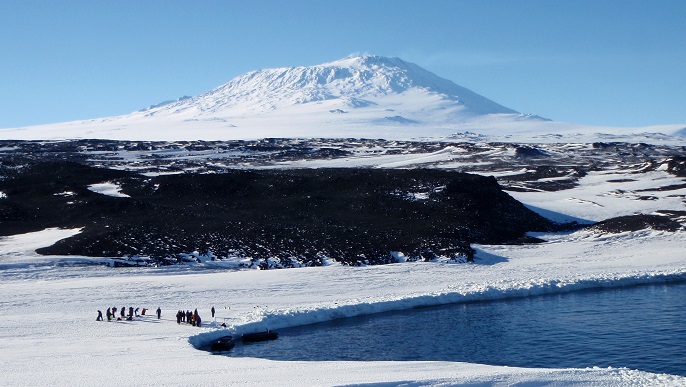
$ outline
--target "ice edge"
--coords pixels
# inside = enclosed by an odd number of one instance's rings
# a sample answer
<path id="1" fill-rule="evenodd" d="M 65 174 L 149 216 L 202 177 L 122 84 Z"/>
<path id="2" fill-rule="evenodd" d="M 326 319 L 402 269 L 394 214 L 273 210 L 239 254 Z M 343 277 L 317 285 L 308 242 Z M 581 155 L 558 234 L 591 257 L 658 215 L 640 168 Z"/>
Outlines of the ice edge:
<path id="1" fill-rule="evenodd" d="M 509 283 L 505 281 L 487 285 L 479 284 L 468 290 L 437 292 L 419 295 L 410 295 L 396 299 L 366 300 L 362 299 L 352 300 L 347 304 L 341 305 L 337 304 L 308 309 L 259 310 L 246 317 L 248 322 L 230 325 L 225 328 L 197 334 L 188 338 L 189 343 L 199 350 L 218 338 L 226 335 L 294 327 L 324 322 L 344 318 L 423 307 L 490 301 L 574 292 L 584 290 L 607 289 L 665 283 L 686 282 L 686 266 L 678 269 L 660 272 L 633 274 L 619 274 L 607 273 L 597 277 L 549 279 L 524 283 Z"/>

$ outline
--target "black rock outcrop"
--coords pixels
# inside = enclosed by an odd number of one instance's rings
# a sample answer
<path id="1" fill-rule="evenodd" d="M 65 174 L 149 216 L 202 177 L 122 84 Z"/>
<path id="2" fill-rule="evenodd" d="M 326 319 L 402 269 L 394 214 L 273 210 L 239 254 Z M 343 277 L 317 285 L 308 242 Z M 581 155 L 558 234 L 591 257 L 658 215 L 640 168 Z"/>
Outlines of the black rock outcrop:
<path id="1" fill-rule="evenodd" d="M 495 244 L 533 242 L 524 234 L 528 231 L 546 231 L 563 228 L 529 210 L 502 190 L 495 178 L 441 170 L 335 169 L 258 170 L 208 174 L 185 173 L 150 177 L 131 172 L 94 167 L 74 162 L 37 162 L 23 167 L 3 167 L 0 191 L 6 194 L 0 201 L 0 235 L 9 235 L 53 227 L 84 228 L 80 234 L 39 250 L 40 253 L 113 257 L 131 255 L 147 255 L 162 263 L 175 263 L 179 254 L 191 252 L 211 253 L 220 258 L 228 255 L 251 257 L 255 259 L 279 258 L 285 267 L 294 263 L 316 265 L 325 257 L 351 264 L 392 262 L 390 251 L 399 251 L 412 258 L 427 259 L 438 254 L 463 254 L 470 251 L 469 243 Z M 89 185 L 104 182 L 117 183 L 128 197 L 113 197 L 90 191 Z"/>

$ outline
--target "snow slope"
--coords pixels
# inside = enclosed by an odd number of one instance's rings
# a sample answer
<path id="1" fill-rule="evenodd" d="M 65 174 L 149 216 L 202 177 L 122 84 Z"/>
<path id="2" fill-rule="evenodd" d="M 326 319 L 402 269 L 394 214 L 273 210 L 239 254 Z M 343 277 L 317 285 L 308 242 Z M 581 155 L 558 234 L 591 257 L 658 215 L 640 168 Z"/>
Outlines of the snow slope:
<path id="1" fill-rule="evenodd" d="M 374 56 L 360 56 L 308 67 L 282 68 L 254 71 L 238 77 L 202 95 L 148 108 L 134 114 L 141 116 L 180 116 L 197 119 L 230 119 L 235 117 L 266 114 L 271 111 L 330 100 L 331 104 L 316 104 L 330 108 L 327 113 L 344 114 L 349 110 L 381 105 L 386 109 L 393 104 L 413 110 L 421 110 L 424 106 L 403 106 L 403 96 L 414 103 L 425 99 L 427 105 L 436 104 L 440 107 L 452 107 L 469 115 L 486 114 L 512 114 L 517 113 L 471 91 L 439 77 L 413 64 L 405 62 L 400 59 Z"/>
<path id="2" fill-rule="evenodd" d="M 358 56 L 314 66 L 270 69 L 248 72 L 202 95 L 165 102 L 122 116 L 20 128 L 0 130 L 0 139 L 16 139 L 37 140 L 87 138 L 128 140 L 217 140 L 303 137 L 413 139 L 429 137 L 444 137 L 467 131 L 492 137 L 491 141 L 509 140 L 522 142 L 526 138 L 548 134 L 567 136 L 592 135 L 603 133 L 614 135 L 628 135 L 645 132 L 671 135 L 682 133 L 686 124 L 644 128 L 603 128 L 556 122 L 516 112 L 456 84 L 400 59 L 374 56 Z"/>

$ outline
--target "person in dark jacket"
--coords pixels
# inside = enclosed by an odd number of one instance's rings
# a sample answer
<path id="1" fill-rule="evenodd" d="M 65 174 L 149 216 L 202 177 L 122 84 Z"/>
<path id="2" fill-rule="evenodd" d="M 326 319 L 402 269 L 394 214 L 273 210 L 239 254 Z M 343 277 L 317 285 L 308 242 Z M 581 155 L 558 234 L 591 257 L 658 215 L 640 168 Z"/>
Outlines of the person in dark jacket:
<path id="1" fill-rule="evenodd" d="M 96 311 L 98 312 L 98 317 L 97 315 L 96 321 L 103 321 L 103 316 L 101 310 Z"/>
<path id="2" fill-rule="evenodd" d="M 161 309 L 159 306 L 156 311 L 157 317 L 159 320 L 161 317 Z"/>
<path id="3" fill-rule="evenodd" d="M 180 309 L 176 314 L 177 324 L 180 324 L 182 319 L 183 313 Z"/>
<path id="4" fill-rule="evenodd" d="M 213 319 L 215 316 L 215 309 L 213 305 L 211 309 L 211 315 Z"/>

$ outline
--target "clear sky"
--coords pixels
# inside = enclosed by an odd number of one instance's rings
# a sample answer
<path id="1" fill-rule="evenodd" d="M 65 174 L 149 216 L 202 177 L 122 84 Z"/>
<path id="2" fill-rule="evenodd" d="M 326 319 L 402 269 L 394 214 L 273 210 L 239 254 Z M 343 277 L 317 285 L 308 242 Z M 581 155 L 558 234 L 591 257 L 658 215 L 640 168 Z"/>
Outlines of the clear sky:
<path id="1" fill-rule="evenodd" d="M 468 0 L 246 0 L 242 1 L 110 0 L 0 0 L 0 128 L 4 128 L 125 114 L 166 100 L 202 93 L 248 71 L 266 68 L 314 65 L 357 54 L 400 57 L 512 109 L 560 121 L 599 125 L 628 126 L 686 123 L 686 0 Z"/>

